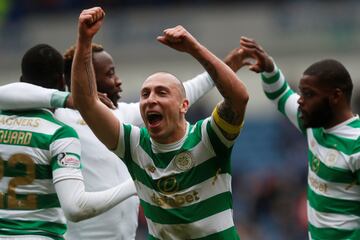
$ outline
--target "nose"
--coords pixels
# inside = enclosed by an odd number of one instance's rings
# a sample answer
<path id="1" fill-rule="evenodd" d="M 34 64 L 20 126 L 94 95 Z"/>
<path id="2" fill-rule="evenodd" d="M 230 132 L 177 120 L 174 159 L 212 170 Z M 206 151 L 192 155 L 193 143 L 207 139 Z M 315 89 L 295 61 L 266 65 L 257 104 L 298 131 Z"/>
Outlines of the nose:
<path id="1" fill-rule="evenodd" d="M 155 93 L 153 92 L 151 92 L 148 97 L 147 99 L 148 103 L 152 104 L 150 103 L 156 103 L 157 102 L 157 98 Z"/>
<path id="2" fill-rule="evenodd" d="M 117 76 L 115 76 L 115 83 L 116 87 L 120 87 L 122 84 L 122 83 L 121 79 Z"/>
<path id="3" fill-rule="evenodd" d="M 117 88 L 119 92 L 122 92 L 122 87 L 121 89 L 122 82 L 119 77 L 116 76 L 114 82 L 114 86 L 116 90 Z"/>
<path id="4" fill-rule="evenodd" d="M 304 103 L 304 101 L 302 97 L 300 96 L 298 100 L 297 101 L 297 102 L 301 107 Z"/>

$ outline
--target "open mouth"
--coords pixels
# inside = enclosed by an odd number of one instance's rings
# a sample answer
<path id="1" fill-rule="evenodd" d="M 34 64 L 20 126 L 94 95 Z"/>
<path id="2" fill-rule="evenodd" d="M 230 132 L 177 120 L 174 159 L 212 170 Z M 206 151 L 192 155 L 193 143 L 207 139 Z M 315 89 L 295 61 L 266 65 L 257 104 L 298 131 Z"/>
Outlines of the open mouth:
<path id="1" fill-rule="evenodd" d="M 147 116 L 147 120 L 150 125 L 151 126 L 155 126 L 159 124 L 163 118 L 163 117 L 160 113 L 156 113 L 152 112 L 153 113 L 148 113 Z"/>

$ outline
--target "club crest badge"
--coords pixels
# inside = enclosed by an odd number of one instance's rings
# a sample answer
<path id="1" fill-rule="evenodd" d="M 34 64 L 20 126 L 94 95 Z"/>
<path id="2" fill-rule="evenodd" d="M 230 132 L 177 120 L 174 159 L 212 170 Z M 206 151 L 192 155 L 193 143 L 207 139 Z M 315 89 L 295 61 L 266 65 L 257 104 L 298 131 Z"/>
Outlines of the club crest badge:
<path id="1" fill-rule="evenodd" d="M 174 161 L 177 168 L 180 170 L 184 171 L 189 169 L 193 166 L 193 162 L 191 154 L 188 152 L 182 152 L 176 156 Z"/>
<path id="2" fill-rule="evenodd" d="M 337 151 L 334 150 L 332 151 L 327 155 L 325 159 L 325 163 L 329 166 L 333 166 L 335 165 L 338 158 L 338 154 Z"/>

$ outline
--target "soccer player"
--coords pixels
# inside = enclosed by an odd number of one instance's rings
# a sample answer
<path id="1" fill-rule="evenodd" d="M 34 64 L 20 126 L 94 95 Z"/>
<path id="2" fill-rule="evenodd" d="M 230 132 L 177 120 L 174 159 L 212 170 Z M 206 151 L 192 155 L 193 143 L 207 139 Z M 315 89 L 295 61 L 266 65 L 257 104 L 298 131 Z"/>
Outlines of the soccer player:
<path id="1" fill-rule="evenodd" d="M 181 26 L 165 30 L 163 36 L 158 37 L 159 41 L 173 48 L 190 54 L 201 63 L 212 78 L 224 99 L 215 109 L 211 117 L 191 125 L 185 119 L 185 114 L 188 108 L 189 102 L 185 97 L 185 90 L 180 80 L 168 73 L 156 73 L 148 77 L 143 84 L 140 94 L 140 112 L 146 128 L 141 128 L 119 121 L 106 106 L 98 100 L 94 70 L 92 63 L 91 41 L 93 37 L 100 28 L 104 15 L 102 8 L 96 7 L 82 11 L 79 18 L 79 31 L 72 71 L 72 92 L 75 103 L 84 119 L 97 136 L 108 148 L 113 150 L 125 163 L 135 183 L 146 217 L 150 234 L 149 239 L 239 239 L 232 217 L 231 176 L 230 156 L 233 144 L 241 129 L 248 97 L 245 87 L 232 70 L 203 46 Z"/>
<path id="2" fill-rule="evenodd" d="M 82 170 L 85 186 L 88 191 L 99 191 L 123 182 L 131 178 L 124 163 L 113 153 L 104 146 L 94 135 L 83 120 L 79 112 L 72 109 L 57 108 L 55 112 L 56 118 L 61 121 L 74 128 L 78 133 L 82 147 L 82 161 L 84 164 Z M 124 201 L 116 206 L 111 210 L 93 218 L 76 223 L 69 221 L 67 224 L 66 239 L 105 239 L 109 240 L 114 239 L 135 239 L 137 225 L 139 199 L 135 196 Z M 132 124 L 138 126 L 143 124 L 139 109 L 139 103 L 126 103 L 118 101 L 121 90 L 121 82 L 115 72 L 114 63 L 110 54 L 100 45 L 92 43 L 93 62 L 98 90 L 104 93 L 111 99 L 112 106 L 116 107 L 113 112 L 122 122 Z M 0 87 L 0 109 L 34 108 L 45 107 L 55 107 L 51 102 L 52 96 L 57 96 L 58 102 L 64 103 L 71 98 L 67 94 L 45 89 L 32 85 L 28 85 L 21 83 L 14 83 Z M 209 75 L 205 72 L 188 81 L 184 82 L 185 91 L 191 104 L 196 101 L 212 88 L 214 84 Z M 71 68 L 75 49 L 75 45 L 64 53 L 65 63 L 65 69 L 64 69 L 66 85 L 70 88 Z M 239 56 L 235 51 L 231 51 L 224 60 L 231 68 L 236 68 L 239 61 Z M 105 160 L 107 164 L 103 164 Z M 101 93 L 97 96 L 102 96 Z"/>
<path id="3" fill-rule="evenodd" d="M 91 130 L 83 120 L 79 112 L 75 110 L 67 108 L 59 109 L 55 112 L 57 118 L 73 127 L 78 132 L 82 146 L 82 157 L 84 164 L 83 172 L 86 189 L 94 191 L 98 191 L 123 182 L 131 178 L 129 173 L 124 163 L 112 152 L 95 137 Z M 128 240 L 135 239 L 135 236 L 138 223 L 139 198 L 135 196 L 126 200 L 111 210 L 101 215 L 91 219 L 76 223 L 68 222 L 68 229 L 66 233 L 66 238 L 70 240 L 85 239 L 83 240 L 99 239 L 116 240 L 121 239 Z M 115 107 L 113 112 L 120 121 L 138 126 L 143 124 L 139 109 L 139 103 L 130 103 L 120 102 L 120 96 L 122 81 L 116 74 L 113 60 L 110 54 L 101 46 L 97 44 L 92 44 L 92 57 L 98 91 L 105 94 L 112 102 Z M 184 83 L 187 95 L 191 97 L 191 102 L 194 103 L 214 86 L 213 82 L 207 73 L 203 73 Z M 75 50 L 75 46 L 69 49 L 64 55 L 65 61 L 65 79 L 68 87 L 70 88 L 71 68 Z M 109 164 L 101 164 L 106 159 Z"/>
<path id="4" fill-rule="evenodd" d="M 261 74 L 262 84 L 266 96 L 276 105 L 277 109 L 289 119 L 292 124 L 306 136 L 308 144 L 308 174 L 307 207 L 309 238 L 318 240 L 333 239 L 360 239 L 360 188 L 359 184 L 360 176 L 360 124 L 359 117 L 353 113 L 350 105 L 353 86 L 351 78 L 345 67 L 338 61 L 331 59 L 325 59 L 314 63 L 305 70 L 300 80 L 299 86 L 300 94 L 295 93 L 289 86 L 282 72 L 276 65 L 271 57 L 254 40 L 242 37 L 240 42 L 242 51 L 238 53 L 253 58 L 255 63 L 250 64 L 250 70 Z"/>
<path id="5" fill-rule="evenodd" d="M 51 111 L 44 109 L 33 109 L 24 111 L 1 111 L 0 116 L 0 239 L 62 239 L 66 228 L 64 215 L 69 220 L 76 222 L 95 216 L 109 209 L 125 199 L 135 194 L 135 187 L 132 181 L 126 181 L 121 185 L 98 192 L 86 192 L 84 186 L 80 162 L 81 148 L 79 139 L 75 130 L 56 119 Z M 49 45 L 39 44 L 27 51 L 22 60 L 22 72 L 21 81 L 50 88 L 64 88 L 63 73 L 63 59 L 60 53 Z M 62 104 L 58 99 L 65 99 L 57 93 L 53 95 L 51 102 L 55 104 Z"/>

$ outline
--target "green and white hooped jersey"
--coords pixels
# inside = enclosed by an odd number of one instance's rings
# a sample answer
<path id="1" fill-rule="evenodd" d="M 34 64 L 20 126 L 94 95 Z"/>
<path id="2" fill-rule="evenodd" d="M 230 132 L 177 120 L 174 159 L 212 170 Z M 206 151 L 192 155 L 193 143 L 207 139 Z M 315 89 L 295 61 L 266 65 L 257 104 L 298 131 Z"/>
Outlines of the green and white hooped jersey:
<path id="1" fill-rule="evenodd" d="M 121 126 L 119 145 L 115 152 L 126 164 L 134 180 L 147 222 L 151 240 L 158 239 L 197 239 L 238 240 L 239 236 L 233 222 L 230 157 L 234 141 L 227 141 L 210 117 L 190 126 L 181 146 L 175 150 L 158 152 L 154 152 L 154 146 L 146 129 L 124 124 Z M 167 149 L 168 145 L 164 145 L 163 149 Z"/>
<path id="2" fill-rule="evenodd" d="M 360 239 L 360 139 L 360 121 L 358 115 L 330 129 L 316 128 L 303 129 L 298 110 L 298 95 L 290 89 L 281 71 L 276 68 L 273 73 L 262 73 L 263 88 L 267 97 L 275 103 L 279 111 L 285 115 L 296 127 L 306 135 L 308 144 L 308 174 L 307 207 L 309 238 L 317 240 L 337 239 Z"/>
<path id="3" fill-rule="evenodd" d="M 76 132 L 70 127 L 54 119 L 52 113 L 46 110 L 34 110 L 30 111 L 15 112 L 7 111 L 0 112 L 0 235 L 36 235 L 45 236 L 55 239 L 63 239 L 62 235 L 66 230 L 65 219 L 53 184 L 64 179 L 82 179 L 80 160 L 80 144 Z"/>

